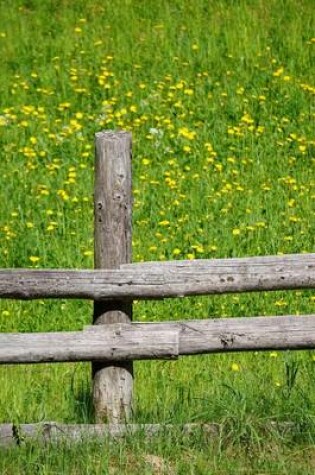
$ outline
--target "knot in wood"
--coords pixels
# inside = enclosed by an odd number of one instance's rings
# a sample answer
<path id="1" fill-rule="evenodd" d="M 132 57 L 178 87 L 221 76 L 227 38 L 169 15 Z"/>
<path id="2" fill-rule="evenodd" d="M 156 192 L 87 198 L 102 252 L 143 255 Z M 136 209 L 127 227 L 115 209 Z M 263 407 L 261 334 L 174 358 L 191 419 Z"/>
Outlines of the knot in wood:
<path id="1" fill-rule="evenodd" d="M 234 336 L 232 335 L 220 335 L 220 340 L 223 347 L 226 348 L 233 346 L 234 342 Z"/>

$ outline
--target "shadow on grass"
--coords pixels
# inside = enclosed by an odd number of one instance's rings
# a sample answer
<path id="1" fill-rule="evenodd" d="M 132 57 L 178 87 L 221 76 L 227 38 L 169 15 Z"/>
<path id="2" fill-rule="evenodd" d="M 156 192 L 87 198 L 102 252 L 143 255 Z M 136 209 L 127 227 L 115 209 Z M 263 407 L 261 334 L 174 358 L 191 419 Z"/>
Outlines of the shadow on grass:
<path id="1" fill-rule="evenodd" d="M 81 423 L 90 424 L 95 422 L 93 402 L 92 393 L 92 379 L 87 376 L 85 379 L 76 380 L 76 372 L 74 372 L 71 382 L 69 390 L 69 397 L 72 409 L 72 415 L 71 419 L 75 421 L 75 423 L 79 424 Z"/>

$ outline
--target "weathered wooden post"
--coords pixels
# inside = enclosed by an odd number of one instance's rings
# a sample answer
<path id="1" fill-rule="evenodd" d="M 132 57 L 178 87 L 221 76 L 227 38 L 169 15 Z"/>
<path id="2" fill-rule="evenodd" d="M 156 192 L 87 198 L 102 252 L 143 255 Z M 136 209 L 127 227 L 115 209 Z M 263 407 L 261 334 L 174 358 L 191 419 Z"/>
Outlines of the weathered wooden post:
<path id="1" fill-rule="evenodd" d="M 131 262 L 132 199 L 131 178 L 131 134 L 126 132 L 103 131 L 96 134 L 95 141 L 95 193 L 94 200 L 95 234 L 94 238 L 95 254 L 95 268 L 117 268 L 121 264 Z M 132 405 L 133 379 L 133 362 L 109 363 L 95 362 L 92 367 L 93 377 L 93 397 L 96 421 L 101 422 L 117 423 L 127 421 L 131 415 Z M 94 301 L 94 324 L 110 324 L 120 322 L 131 322 L 132 316 L 132 302 L 112 300 L 110 301 Z"/>

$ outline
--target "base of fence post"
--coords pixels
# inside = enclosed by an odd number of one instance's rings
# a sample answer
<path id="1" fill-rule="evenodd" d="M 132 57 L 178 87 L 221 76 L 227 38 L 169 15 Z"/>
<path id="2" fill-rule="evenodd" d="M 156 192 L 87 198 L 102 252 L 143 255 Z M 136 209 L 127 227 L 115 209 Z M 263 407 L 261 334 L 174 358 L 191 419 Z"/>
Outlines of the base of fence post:
<path id="1" fill-rule="evenodd" d="M 133 367 L 132 363 L 116 366 L 112 366 L 104 367 L 104 365 L 98 370 L 94 367 L 94 372 L 93 397 L 96 422 L 101 422 L 105 420 L 115 423 L 123 421 L 130 421 L 132 415 L 133 381 Z"/>

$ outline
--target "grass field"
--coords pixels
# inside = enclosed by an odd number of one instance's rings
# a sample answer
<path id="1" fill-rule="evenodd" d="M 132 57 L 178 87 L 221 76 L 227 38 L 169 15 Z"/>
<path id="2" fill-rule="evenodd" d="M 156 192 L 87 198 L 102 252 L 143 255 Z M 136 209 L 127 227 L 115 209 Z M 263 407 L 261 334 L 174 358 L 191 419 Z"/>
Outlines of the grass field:
<path id="1" fill-rule="evenodd" d="M 129 129 L 133 136 L 133 261 L 229 257 L 314 252 L 315 144 L 315 17 L 313 0 L 220 0 L 216 1 L 158 0 L 77 0 L 15 0 L 11 2 L 0 1 L 0 204 L 0 267 L 93 268 L 93 185 L 94 133 L 103 129 Z M 184 474 L 313 474 L 315 469 L 315 352 L 270 352 L 187 358 L 176 362 L 145 362 L 136 364 L 134 422 L 221 422 L 224 428 L 220 437 L 211 443 L 198 436 L 187 438 L 172 433 L 149 442 L 139 437 L 117 443 L 87 443 L 71 447 L 41 447 L 30 444 L 0 453 L 1 474 L 105 473 Z M 66 422 L 93 422 L 90 400 L 90 368 L 88 364 L 0 367 L 0 421 L 21 423 L 54 420 Z M 315 292 L 301 291 L 179 299 L 134 304 L 134 320 L 153 321 L 197 318 L 315 313 Z M 0 332 L 80 329 L 91 322 L 92 303 L 79 301 L 16 302 L 6 300 L 0 301 Z M 263 429 L 270 420 L 295 422 L 294 429 L 284 434 Z"/>

